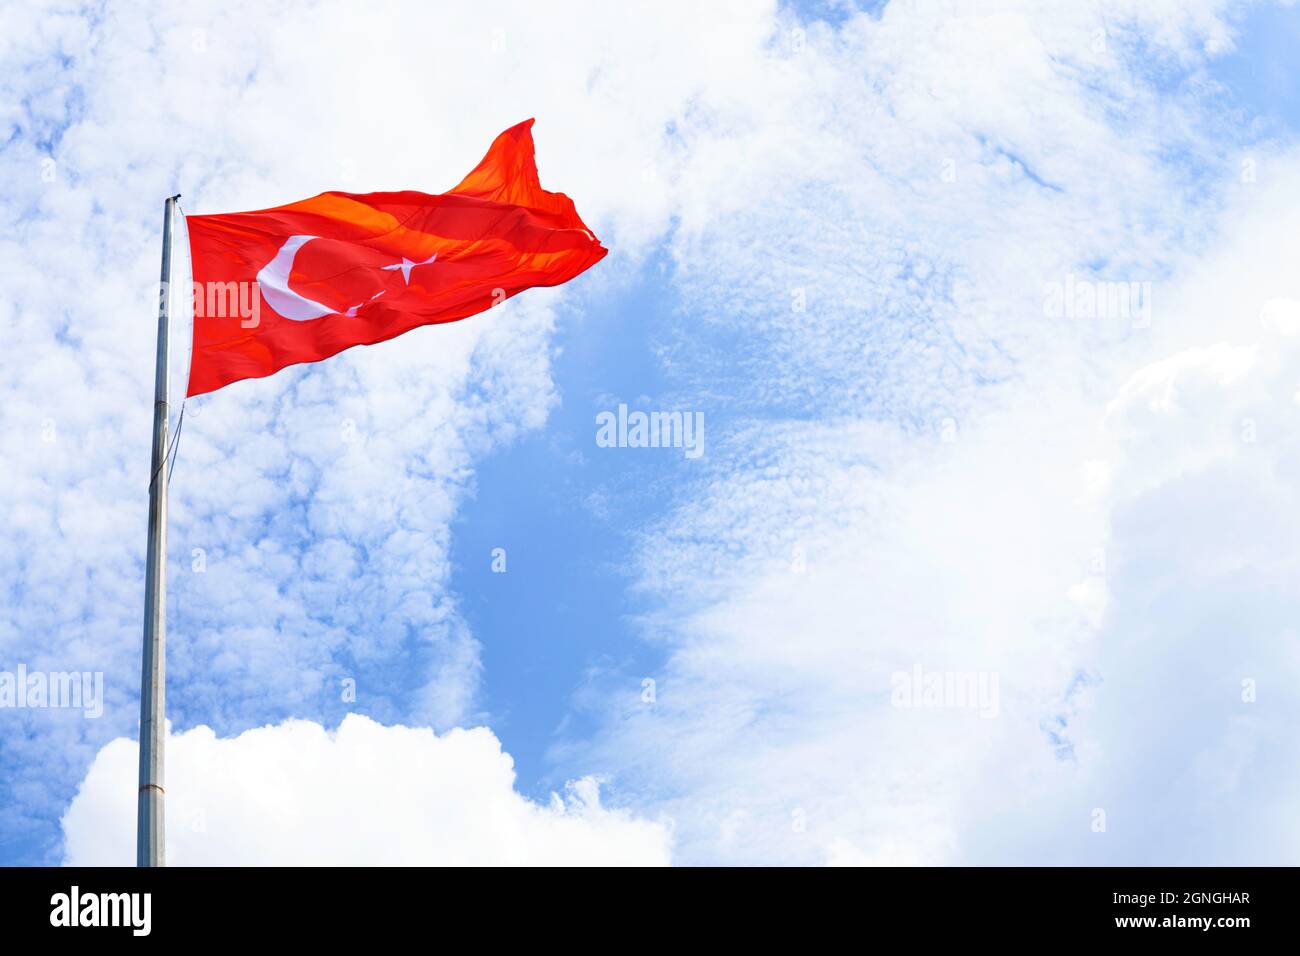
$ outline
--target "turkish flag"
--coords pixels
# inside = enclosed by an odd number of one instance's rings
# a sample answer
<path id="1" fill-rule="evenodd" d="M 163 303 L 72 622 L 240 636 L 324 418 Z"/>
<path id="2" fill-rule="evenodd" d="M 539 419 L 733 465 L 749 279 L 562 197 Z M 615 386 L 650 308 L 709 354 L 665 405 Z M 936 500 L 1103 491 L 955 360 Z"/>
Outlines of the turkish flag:
<path id="1" fill-rule="evenodd" d="M 441 196 L 409 191 L 360 194 L 329 192 L 285 206 L 251 212 L 187 217 L 194 281 L 194 332 L 188 395 L 207 393 L 239 380 L 267 376 L 289 365 L 318 361 L 354 346 L 382 342 L 419 326 L 454 321 L 481 312 L 522 290 L 567 282 L 604 257 L 607 251 L 583 223 L 569 197 L 540 188 L 529 119 L 498 135 L 482 162 L 455 188 Z"/>

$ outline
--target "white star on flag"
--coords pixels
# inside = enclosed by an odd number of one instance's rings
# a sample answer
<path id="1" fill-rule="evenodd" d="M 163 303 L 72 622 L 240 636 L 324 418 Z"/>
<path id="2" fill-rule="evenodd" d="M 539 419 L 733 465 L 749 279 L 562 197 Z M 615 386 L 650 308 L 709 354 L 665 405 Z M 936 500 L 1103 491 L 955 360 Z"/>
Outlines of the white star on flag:
<path id="1" fill-rule="evenodd" d="M 421 262 L 414 262 L 405 257 L 400 264 L 389 265 L 381 267 L 384 270 L 390 271 L 400 269 L 403 275 L 405 283 L 409 286 L 409 278 L 412 268 L 418 266 L 432 263 L 437 257 L 437 252 L 429 258 Z"/>

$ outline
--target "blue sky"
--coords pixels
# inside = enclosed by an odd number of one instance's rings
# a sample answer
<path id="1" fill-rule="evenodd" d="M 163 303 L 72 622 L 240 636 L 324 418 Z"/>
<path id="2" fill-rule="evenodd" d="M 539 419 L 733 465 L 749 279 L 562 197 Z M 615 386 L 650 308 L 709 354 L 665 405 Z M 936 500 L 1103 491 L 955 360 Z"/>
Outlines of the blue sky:
<path id="1" fill-rule="evenodd" d="M 589 7 L 581 37 L 507 5 L 484 22 L 458 13 L 426 50 L 415 31 L 373 23 L 371 49 L 346 77 L 320 71 L 355 26 L 344 4 L 322 3 L 310 22 L 250 5 L 242 33 L 220 18 L 130 3 L 111 15 L 40 4 L 0 47 L 9 236 L 0 250 L 9 353 L 4 456 L 16 475 L 0 499 L 8 625 L 0 633 L 0 668 L 104 670 L 106 715 L 0 710 L 0 863 L 107 862 L 130 852 L 150 341 L 143 325 L 162 197 L 179 190 L 192 213 L 263 207 L 328 189 L 447 188 L 472 166 L 497 131 L 534 114 L 543 186 L 569 193 L 612 255 L 566 288 L 525 293 L 502 311 L 203 396 L 189 405 L 172 489 L 169 813 L 177 862 L 496 862 L 1093 863 L 1294 862 L 1300 839 L 1280 797 L 1293 783 L 1294 681 L 1244 701 L 1239 688 L 1298 670 L 1285 533 L 1300 512 L 1283 479 L 1294 469 L 1293 223 L 1300 88 L 1291 66 L 1300 9 L 1276 4 L 913 4 L 647 5 L 621 19 Z M 703 413 L 706 453 L 596 446 L 596 414 L 618 407 Z M 891 680 L 914 669 L 998 675 L 999 716 L 891 706 Z M 1149 284 L 1150 323 L 1120 315 L 1063 325 L 1042 311 L 1043 290 L 1065 280 Z M 367 774 L 392 780 L 382 833 L 347 838 Z M 275 778 L 270 808 L 240 788 L 246 774 Z M 457 98 L 459 77 L 490 63 L 470 107 Z M 80 297 L 78 260 L 102 278 Z M 155 103 L 131 76 L 161 83 Z"/>
<path id="2" fill-rule="evenodd" d="M 581 734 L 588 717 L 573 707 L 573 698 L 586 681 L 589 669 L 617 673 L 631 694 L 640 695 L 642 678 L 655 674 L 661 656 L 636 624 L 645 602 L 630 595 L 628 515 L 644 516 L 663 506 L 661 489 L 679 469 L 693 466 L 683 455 L 662 456 L 649 449 L 638 458 L 592 445 L 596 416 L 612 395 L 633 407 L 660 408 L 654 398 L 671 390 L 655 359 L 658 331 L 671 318 L 674 302 L 662 300 L 662 288 L 655 280 L 667 263 L 651 262 L 633 288 L 612 299 L 602 320 L 575 317 L 555 337 L 559 354 L 553 369 L 561 400 L 545 430 L 485 459 L 476 472 L 476 493 L 457 519 L 452 589 L 464 596 L 464 614 L 483 645 L 485 708 L 516 761 L 521 777 L 544 794 L 559 783 L 547 751 L 558 733 Z M 507 572 L 492 572 L 493 549 L 506 550 Z"/>
<path id="3" fill-rule="evenodd" d="M 1293 134 L 1300 114 L 1300 85 L 1293 71 L 1287 69 L 1288 53 L 1294 49 L 1300 27 L 1293 8 L 1270 5 L 1262 5 L 1247 12 L 1241 20 L 1240 39 L 1234 52 L 1211 65 L 1210 72 L 1223 86 L 1230 99 L 1243 110 L 1246 122 L 1275 124 L 1280 132 Z"/>

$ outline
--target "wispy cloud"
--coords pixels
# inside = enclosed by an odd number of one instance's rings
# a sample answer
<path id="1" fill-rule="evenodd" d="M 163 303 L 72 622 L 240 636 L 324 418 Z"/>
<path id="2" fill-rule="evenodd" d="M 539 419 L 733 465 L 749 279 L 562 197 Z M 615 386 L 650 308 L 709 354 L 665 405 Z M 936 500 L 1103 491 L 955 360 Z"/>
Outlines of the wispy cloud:
<path id="1" fill-rule="evenodd" d="M 755 148 L 742 177 L 759 202 L 675 237 L 682 319 L 674 370 L 685 393 L 706 388 L 737 415 L 712 419 L 710 472 L 684 481 L 672 518 L 645 528 L 639 563 L 643 588 L 658 601 L 643 627 L 670 651 L 650 701 L 630 686 L 601 687 L 612 716 L 599 743 L 567 742 L 555 752 L 573 766 L 622 767 L 625 783 L 677 817 L 680 859 L 752 862 L 1279 862 L 1295 855 L 1294 831 L 1268 794 L 1287 789 L 1294 754 L 1282 737 L 1293 703 L 1249 698 L 1253 671 L 1292 672 L 1285 579 L 1290 561 L 1266 544 L 1273 506 L 1290 522 L 1290 503 L 1270 497 L 1224 555 L 1224 501 L 1240 499 L 1212 476 L 1228 467 L 1252 497 L 1274 484 L 1282 446 L 1258 455 L 1239 433 L 1242 418 L 1270 422 L 1272 440 L 1290 442 L 1293 403 L 1279 377 L 1266 398 L 1255 389 L 1254 345 L 1215 345 L 1223 337 L 1257 341 L 1260 295 L 1285 291 L 1291 241 L 1259 221 L 1260 210 L 1295 209 L 1296 194 L 1270 151 L 1268 184 L 1244 173 L 1246 134 L 1229 131 L 1202 74 L 1204 58 L 1230 47 L 1230 26 L 1219 7 L 899 5 L 807 38 L 821 82 L 802 90 L 794 79 L 750 107 L 796 156 Z M 996 719 L 937 695 L 931 707 L 900 707 L 890 693 L 897 673 L 996 676 L 1000 699 Z M 1065 315 L 1044 307 L 1047 291 L 1075 276 L 1086 294 L 1139 287 L 1146 305 Z M 1197 504 L 1183 499 L 1175 463 L 1186 460 L 1206 481 Z M 1238 629 L 1228 609 L 1266 594 L 1269 608 Z M 1261 403 L 1253 416 L 1224 401 L 1235 386 Z M 707 318 L 706 349 L 685 330 Z"/>

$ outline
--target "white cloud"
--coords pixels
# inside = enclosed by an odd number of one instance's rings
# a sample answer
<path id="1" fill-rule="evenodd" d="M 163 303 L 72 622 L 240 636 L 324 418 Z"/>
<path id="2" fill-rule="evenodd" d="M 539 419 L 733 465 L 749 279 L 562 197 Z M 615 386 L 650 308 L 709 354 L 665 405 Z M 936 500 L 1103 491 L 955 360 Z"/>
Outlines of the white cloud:
<path id="1" fill-rule="evenodd" d="M 844 165 L 764 181 L 760 168 L 747 188 L 768 200 L 677 238 L 687 320 L 718 328 L 717 347 L 674 351 L 681 391 L 745 413 L 743 428 L 712 424 L 708 467 L 682 475 L 673 515 L 643 530 L 639 583 L 658 603 L 644 629 L 668 654 L 649 705 L 624 674 L 603 685 L 611 712 L 603 739 L 556 750 L 576 765 L 621 768 L 621 781 L 676 818 L 680 861 L 883 863 L 1279 863 L 1295 858 L 1300 837 L 1281 796 L 1294 791 L 1296 674 L 1294 573 L 1297 358 L 1280 302 L 1294 299 L 1300 188 L 1283 174 L 1294 158 L 1257 144 L 1262 178 L 1245 184 L 1213 101 L 1185 98 L 1133 66 L 1173 58 L 1197 78 L 1201 56 L 1230 42 L 1220 7 L 1092 5 L 999 7 L 998 14 L 900 3 L 825 43 L 827 62 L 856 63 L 876 81 L 866 87 L 846 67 L 839 97 L 767 98 L 791 140 Z M 1065 320 L 1044 314 L 1042 291 L 1069 275 L 1153 283 L 1152 327 L 1125 319 Z M 890 675 L 913 667 L 999 675 L 1000 716 L 984 721 L 975 710 L 891 707 Z M 1093 57 L 1088 39 L 1104 23 L 1109 52 Z M 807 312 L 790 309 L 793 288 L 806 290 Z M 1244 679 L 1273 691 L 1244 701 Z M 1145 60 L 1118 54 L 1140 36 Z M 1193 158 L 1170 165 L 1173 144 Z"/>
<path id="2" fill-rule="evenodd" d="M 543 806 L 515 792 L 513 762 L 487 728 L 456 729 L 440 735 L 427 728 L 382 725 L 352 714 L 333 732 L 313 722 L 297 720 L 246 731 L 235 738 L 219 738 L 206 726 L 168 737 L 167 853 L 170 865 L 667 865 L 671 857 L 671 828 L 665 824 L 601 806 L 598 781 L 577 780 Z M 127 865 L 134 859 L 136 744 L 125 738 L 111 741 L 98 754 L 64 818 L 65 864 L 98 866 Z"/>
<path id="3" fill-rule="evenodd" d="M 0 831 L 38 832 L 32 820 L 69 798 L 86 760 L 109 738 L 135 730 L 152 354 L 150 288 L 156 280 L 161 200 L 179 190 L 192 213 L 264 207 L 329 189 L 446 188 L 460 180 L 500 130 L 533 115 L 543 184 L 567 191 L 615 254 L 582 280 L 586 289 L 610 291 L 629 281 L 680 205 L 674 179 L 683 157 L 665 127 L 697 108 L 704 116 L 764 73 L 773 4 L 661 4 L 625 10 L 593 3 L 562 18 L 533 4 L 507 3 L 433 13 L 418 1 L 366 18 L 344 0 L 313 4 L 311 14 L 252 2 L 204 9 L 128 1 L 98 12 L 52 0 L 4 8 L 0 175 L 11 185 L 0 208 L 0 331 L 3 335 L 0 528 L 11 545 L 0 556 L 0 576 L 11 598 L 0 621 L 0 653 L 36 668 L 104 670 L 108 697 L 104 721 L 80 726 L 22 714 L 23 732 L 0 735 Z M 489 450 L 542 425 L 557 400 L 550 369 L 553 325 L 575 292 L 536 289 L 494 313 L 237 386 L 189 404 L 171 495 L 170 708 L 182 726 L 206 721 L 223 733 L 292 716 L 339 719 L 338 681 L 356 678 L 359 708 L 388 721 L 412 720 L 442 729 L 479 718 L 479 649 L 449 588 L 450 521 L 473 487 L 475 463 Z M 50 859 L 58 836 L 47 819 L 36 857 Z M 702 151 L 727 132 L 696 121 Z M 185 348 L 178 334 L 173 389 L 182 391 Z M 52 776 L 42 755 L 53 752 L 68 763 Z"/>
<path id="4" fill-rule="evenodd" d="M 249 2 L 202 13 L 154 4 L 115 4 L 92 23 L 56 3 L 5 30 L 0 122 L 26 131 L 0 158 L 8 183 L 0 245 L 4 362 L 0 577 L 15 597 L 0 625 L 0 649 L 37 667 L 106 669 L 110 714 L 101 725 L 32 723 L 0 739 L 8 775 L 0 828 L 28 832 L 41 809 L 62 803 L 104 740 L 134 731 L 151 351 L 144 292 L 156 271 L 158 202 L 179 187 L 192 211 L 262 207 L 323 189 L 438 188 L 456 182 L 499 129 L 534 114 L 543 182 L 568 191 L 614 254 L 584 282 L 600 295 L 628 281 L 662 235 L 671 235 L 681 322 L 663 333 L 663 354 L 681 403 L 707 409 L 710 449 L 666 521 L 650 521 L 638 558 L 642 587 L 665 601 L 649 625 L 671 654 L 654 709 L 617 699 L 608 734 L 578 754 L 678 820 L 684 860 L 899 862 L 1101 859 L 1255 859 L 1259 827 L 1293 837 L 1254 767 L 1289 765 L 1277 709 L 1235 713 L 1201 673 L 1170 662 L 1211 661 L 1217 677 L 1290 672 L 1282 515 L 1296 385 L 1259 321 L 1281 334 L 1290 316 L 1294 194 L 1283 188 L 1225 218 L 1242 137 L 1204 103 L 1203 56 L 1231 45 L 1231 4 L 1203 2 L 897 3 L 805 34 L 774 3 L 590 5 L 562 19 L 535 4 L 438 11 L 438 29 L 416 29 L 422 3 L 359 19 L 353 3 L 320 2 L 307 17 Z M 549 368 L 551 329 L 571 289 L 523 296 L 503 312 L 240 386 L 191 406 L 173 496 L 174 607 L 188 625 L 172 646 L 173 709 L 225 732 L 336 707 L 337 679 L 354 675 L 369 713 L 446 728 L 475 717 L 479 651 L 448 589 L 450 524 L 485 450 L 541 423 L 557 399 Z M 1091 274 L 1157 283 L 1153 328 L 1048 319 L 1041 306 L 1044 283 Z M 1000 673 L 1001 716 L 890 709 L 889 674 L 914 665 Z M 1227 625 L 1197 631 L 1196 615 L 1241 619 L 1246 580 L 1264 589 L 1238 661 L 1216 658 Z M 1166 797 L 1189 820 L 1222 835 L 1190 842 L 1145 816 Z M 1110 807 L 1113 839 L 1095 840 L 1086 825 L 1095 806 Z M 1270 533 L 1234 537 L 1230 500 Z M 1289 158 L 1258 150 L 1261 188 Z M 346 762 L 319 737 L 319 775 Z M 1228 826 L 1223 793 L 1251 810 Z M 188 574 L 193 547 L 208 552 L 204 576 Z M 119 741 L 106 748 L 119 775 L 130 762 Z M 308 724 L 253 733 L 313 737 Z M 1235 247 L 1218 234 L 1270 237 Z M 1160 738 L 1150 767 L 1139 745 Z M 1160 88 L 1180 68 L 1186 88 Z M 1248 417 L 1260 440 L 1238 441 Z"/>

